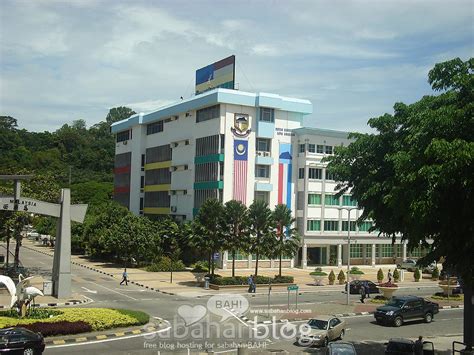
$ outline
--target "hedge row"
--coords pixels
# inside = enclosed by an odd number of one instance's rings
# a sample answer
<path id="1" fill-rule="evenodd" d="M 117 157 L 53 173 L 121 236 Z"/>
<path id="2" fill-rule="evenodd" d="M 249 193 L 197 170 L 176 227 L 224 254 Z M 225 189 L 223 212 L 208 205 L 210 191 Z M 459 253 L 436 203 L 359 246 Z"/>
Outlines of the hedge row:
<path id="1" fill-rule="evenodd" d="M 61 321 L 52 323 L 46 322 L 35 322 L 37 323 L 23 325 L 23 327 L 28 329 L 36 333 L 39 332 L 45 337 L 52 336 L 65 335 L 69 335 L 83 333 L 92 331 L 91 325 L 83 321 L 70 322 L 68 321 Z"/>
<path id="2" fill-rule="evenodd" d="M 218 275 L 214 275 L 214 277 L 209 281 L 213 284 L 222 286 L 227 285 L 248 285 L 248 277 L 244 276 L 226 277 L 222 277 Z M 295 279 L 291 276 L 280 276 L 282 277 L 277 276 L 273 277 L 262 276 L 258 276 L 254 279 L 256 284 L 266 284 L 273 283 L 271 284 L 286 283 L 293 283 Z"/>

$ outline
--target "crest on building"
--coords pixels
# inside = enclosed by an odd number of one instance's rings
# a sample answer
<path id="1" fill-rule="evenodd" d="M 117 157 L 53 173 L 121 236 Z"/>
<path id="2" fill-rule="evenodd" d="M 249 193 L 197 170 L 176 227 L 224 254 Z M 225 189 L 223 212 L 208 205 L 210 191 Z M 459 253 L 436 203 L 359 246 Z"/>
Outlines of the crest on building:
<path id="1" fill-rule="evenodd" d="M 234 116 L 234 126 L 230 128 L 232 132 L 236 137 L 243 138 L 247 137 L 251 132 L 251 129 L 249 129 L 250 124 L 249 121 L 249 116 L 250 115 L 246 114 L 235 113 Z"/>

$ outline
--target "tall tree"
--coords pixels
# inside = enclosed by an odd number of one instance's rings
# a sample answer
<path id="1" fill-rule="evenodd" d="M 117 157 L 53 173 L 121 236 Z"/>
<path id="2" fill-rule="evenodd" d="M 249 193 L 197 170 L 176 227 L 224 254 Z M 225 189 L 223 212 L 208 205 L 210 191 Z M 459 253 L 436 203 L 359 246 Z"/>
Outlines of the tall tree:
<path id="1" fill-rule="evenodd" d="M 277 237 L 278 241 L 275 246 L 274 253 L 279 259 L 279 276 L 282 276 L 282 256 L 293 257 L 299 249 L 301 241 L 296 229 L 292 227 L 296 220 L 291 216 L 291 211 L 286 204 L 278 204 L 273 211 L 273 219 L 275 220 Z"/>
<path id="2" fill-rule="evenodd" d="M 237 252 L 243 252 L 248 249 L 250 243 L 249 236 L 249 226 L 248 209 L 241 201 L 231 200 L 225 203 L 223 212 L 222 225 L 221 227 L 224 233 L 224 247 L 232 256 L 232 277 L 235 277 L 235 260 Z"/>
<path id="3" fill-rule="evenodd" d="M 121 106 L 119 107 L 111 108 L 108 113 L 106 117 L 106 122 L 109 124 L 120 121 L 126 119 L 135 114 L 137 113 L 128 107 Z"/>
<path id="4" fill-rule="evenodd" d="M 272 254 L 274 249 L 276 240 L 275 232 L 275 224 L 272 213 L 266 202 L 260 200 L 256 200 L 249 206 L 249 215 L 250 231 L 252 238 L 250 249 L 252 253 L 256 255 L 255 268 L 255 275 L 257 277 L 259 260 L 261 256 L 268 256 Z"/>
<path id="5" fill-rule="evenodd" d="M 458 58 L 436 65 L 429 73 L 429 81 L 433 89 L 442 92 L 437 96 L 426 96 L 416 103 L 409 105 L 398 103 L 394 106 L 395 113 L 369 119 L 369 125 L 377 132 L 372 134 L 351 134 L 354 142 L 347 147 L 338 147 L 327 168 L 336 175 L 337 181 L 346 181 L 338 186 L 339 194 L 350 190 L 363 210 L 362 219 L 371 218 L 380 232 L 389 235 L 394 239 L 399 235 L 408 242 L 409 248 L 417 247 L 421 244 L 429 247 L 428 241 L 434 241 L 427 256 L 420 261 L 424 264 L 445 257 L 445 266 L 461 277 L 465 292 L 464 341 L 472 350 L 474 316 L 472 300 L 474 281 L 474 237 L 474 211 L 474 119 L 474 58 L 465 62 Z"/>

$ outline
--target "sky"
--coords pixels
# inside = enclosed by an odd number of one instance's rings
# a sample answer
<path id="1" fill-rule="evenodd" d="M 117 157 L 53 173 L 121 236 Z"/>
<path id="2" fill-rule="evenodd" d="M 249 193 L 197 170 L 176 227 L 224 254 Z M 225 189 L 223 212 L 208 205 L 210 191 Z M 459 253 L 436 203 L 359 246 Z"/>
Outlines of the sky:
<path id="1" fill-rule="evenodd" d="M 314 113 L 305 119 L 305 125 L 328 129 L 368 132 L 367 120 L 391 112 L 395 102 L 413 103 L 425 95 L 433 94 L 427 80 L 427 74 L 434 64 L 457 57 L 466 60 L 474 55 L 474 0 L 344 1 L 225 0 L 215 1 L 195 0 L 131 1 L 85 0 L 1 0 L 0 5 L 0 114 L 15 117 L 20 127 L 33 131 L 53 131 L 74 120 L 84 119 L 89 126 L 104 120 L 111 107 L 128 106 L 138 112 L 146 112 L 193 95 L 195 70 L 232 54 L 236 55 L 236 80 L 239 90 L 253 92 L 266 92 L 311 100 Z"/>

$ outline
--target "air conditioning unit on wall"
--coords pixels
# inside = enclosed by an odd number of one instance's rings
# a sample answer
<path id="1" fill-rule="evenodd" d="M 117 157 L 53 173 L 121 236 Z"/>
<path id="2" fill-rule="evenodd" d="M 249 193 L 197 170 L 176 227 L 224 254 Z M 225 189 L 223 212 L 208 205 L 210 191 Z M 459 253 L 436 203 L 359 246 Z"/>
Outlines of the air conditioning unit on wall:
<path id="1" fill-rule="evenodd" d="M 264 156 L 269 157 L 270 156 L 270 152 L 264 152 Z"/>
<path id="2" fill-rule="evenodd" d="M 264 155 L 263 154 L 263 152 L 259 151 L 257 151 L 257 155 L 260 156 Z"/>

